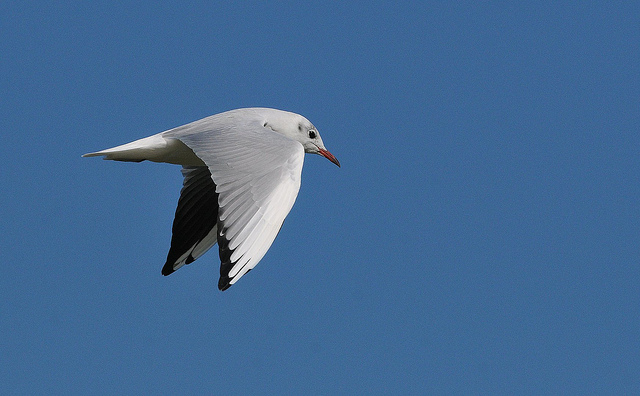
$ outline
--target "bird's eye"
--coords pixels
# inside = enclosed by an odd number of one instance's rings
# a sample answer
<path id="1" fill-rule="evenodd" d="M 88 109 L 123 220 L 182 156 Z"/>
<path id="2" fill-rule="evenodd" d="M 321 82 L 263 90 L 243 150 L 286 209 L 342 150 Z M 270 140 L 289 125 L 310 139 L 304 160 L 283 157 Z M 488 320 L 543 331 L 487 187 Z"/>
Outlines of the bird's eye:
<path id="1" fill-rule="evenodd" d="M 315 139 L 316 137 L 316 132 L 312 130 L 310 130 L 308 135 L 310 139 Z"/>

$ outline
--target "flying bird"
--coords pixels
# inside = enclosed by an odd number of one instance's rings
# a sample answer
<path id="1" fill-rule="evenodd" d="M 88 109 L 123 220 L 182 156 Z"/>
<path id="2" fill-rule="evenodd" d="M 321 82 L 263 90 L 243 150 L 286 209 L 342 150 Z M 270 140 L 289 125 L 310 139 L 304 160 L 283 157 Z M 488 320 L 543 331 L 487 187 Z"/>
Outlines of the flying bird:
<path id="1" fill-rule="evenodd" d="M 245 108 L 224 112 L 123 145 L 83 155 L 83 157 L 103 156 L 108 160 L 136 162 L 147 160 L 182 165 L 183 183 L 172 229 L 171 245 L 162 271 L 162 275 L 169 275 L 181 267 L 196 260 L 217 243 L 221 262 L 218 288 L 223 291 L 227 289 L 258 264 L 274 241 L 297 196 L 300 186 L 304 152 L 323 156 L 338 166 L 340 162 L 325 147 L 318 131 L 305 117 L 294 113 L 268 108 Z"/>

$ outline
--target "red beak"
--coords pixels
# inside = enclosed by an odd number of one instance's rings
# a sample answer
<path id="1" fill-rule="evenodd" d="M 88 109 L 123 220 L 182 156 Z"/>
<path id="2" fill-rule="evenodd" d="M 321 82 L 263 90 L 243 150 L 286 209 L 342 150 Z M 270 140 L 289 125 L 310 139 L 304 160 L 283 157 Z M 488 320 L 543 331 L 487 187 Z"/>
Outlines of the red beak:
<path id="1" fill-rule="evenodd" d="M 336 157 L 327 150 L 319 148 L 319 153 L 326 158 L 335 164 L 339 167 L 340 167 L 340 164 Z"/>

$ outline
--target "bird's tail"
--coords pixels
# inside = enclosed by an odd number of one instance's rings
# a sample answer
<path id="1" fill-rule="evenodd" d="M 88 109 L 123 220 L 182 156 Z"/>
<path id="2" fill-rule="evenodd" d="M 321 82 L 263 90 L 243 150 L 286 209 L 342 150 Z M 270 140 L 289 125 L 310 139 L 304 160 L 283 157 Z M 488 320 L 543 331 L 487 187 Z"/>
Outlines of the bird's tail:
<path id="1" fill-rule="evenodd" d="M 161 133 L 112 148 L 85 154 L 82 157 L 104 156 L 104 159 L 109 160 L 135 162 L 140 162 L 145 160 L 183 165 L 184 166 L 204 166 L 204 163 L 194 154 L 192 150 L 179 140 L 174 138 L 164 138 Z"/>
<path id="2" fill-rule="evenodd" d="M 84 154 L 82 157 L 104 156 L 104 159 L 108 160 L 125 161 L 138 162 L 157 157 L 159 153 L 166 150 L 168 144 L 166 139 L 159 134 L 134 141 L 126 144 L 111 148 L 91 153 Z"/>

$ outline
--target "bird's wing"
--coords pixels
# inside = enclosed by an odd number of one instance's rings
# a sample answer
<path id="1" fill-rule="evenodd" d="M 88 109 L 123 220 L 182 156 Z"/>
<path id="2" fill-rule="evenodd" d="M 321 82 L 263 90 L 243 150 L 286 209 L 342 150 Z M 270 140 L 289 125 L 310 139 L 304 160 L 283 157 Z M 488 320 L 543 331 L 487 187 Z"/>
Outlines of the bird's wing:
<path id="1" fill-rule="evenodd" d="M 167 256 L 167 260 L 162 270 L 162 275 L 168 275 L 184 265 L 189 264 L 201 256 L 217 242 L 217 226 L 218 206 L 216 188 L 208 168 L 204 166 L 195 166 L 193 167 L 183 167 L 182 172 L 184 177 L 184 181 L 174 219 L 172 231 L 171 247 Z"/>
<path id="2" fill-rule="evenodd" d="M 218 206 L 217 221 L 217 241 L 220 247 L 221 273 L 219 284 L 221 290 L 227 289 L 257 264 L 271 246 L 294 203 L 299 190 L 304 156 L 303 146 L 298 142 L 282 136 L 255 120 L 242 123 L 219 123 L 211 119 L 204 119 L 198 122 L 163 133 L 168 137 L 174 137 L 182 141 L 207 165 L 216 188 Z"/>

